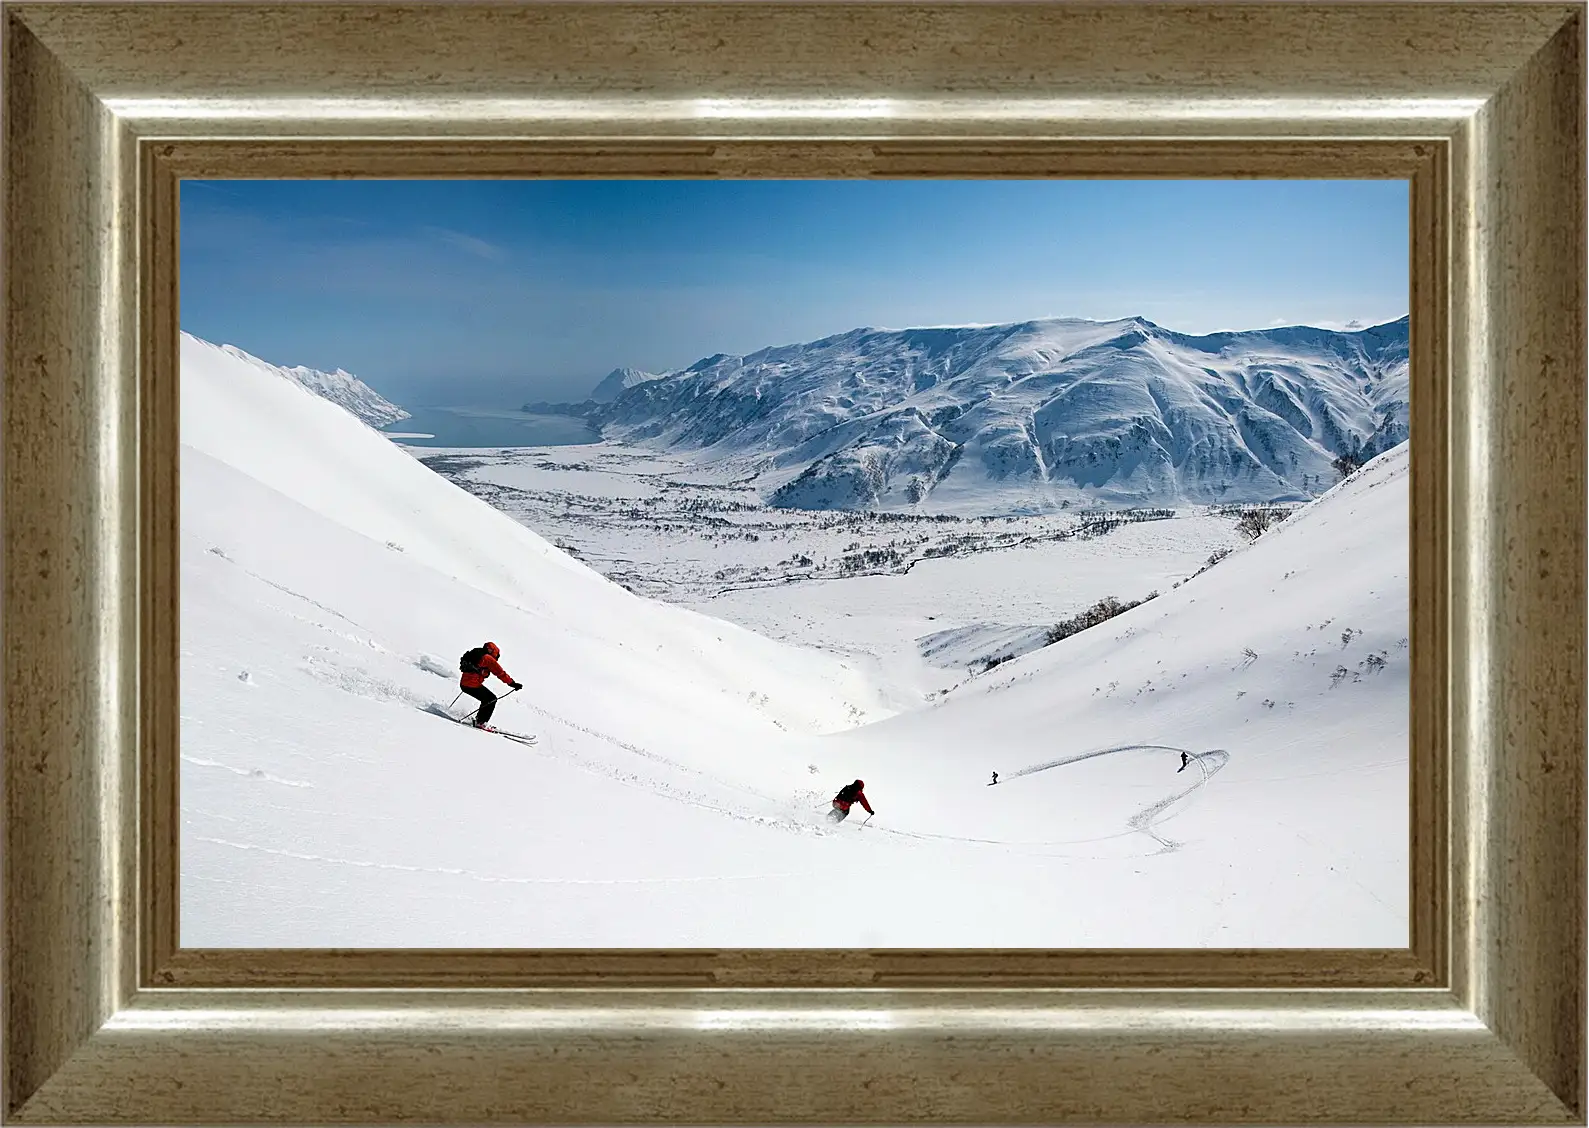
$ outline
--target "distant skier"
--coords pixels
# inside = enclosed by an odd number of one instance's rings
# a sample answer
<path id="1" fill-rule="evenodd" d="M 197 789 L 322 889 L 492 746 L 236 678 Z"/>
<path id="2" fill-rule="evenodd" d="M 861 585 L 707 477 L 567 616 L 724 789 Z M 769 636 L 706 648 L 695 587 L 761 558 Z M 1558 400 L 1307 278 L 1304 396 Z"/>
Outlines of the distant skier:
<path id="1" fill-rule="evenodd" d="M 998 774 L 996 771 L 992 773 L 992 780 L 990 785 L 996 785 L 998 781 Z"/>
<path id="2" fill-rule="evenodd" d="M 487 677 L 493 675 L 516 690 L 522 689 L 522 685 L 513 679 L 499 664 L 500 649 L 494 642 L 487 642 L 482 646 L 471 649 L 461 656 L 460 663 L 461 674 L 460 685 L 462 692 L 476 698 L 481 703 L 472 722 L 475 727 L 485 727 L 491 718 L 498 697 L 484 685 Z"/>
<path id="3" fill-rule="evenodd" d="M 1189 755 L 1184 749 L 1181 753 L 1181 765 L 1177 770 L 1177 774 L 1182 771 L 1188 766 L 1189 760 Z"/>
<path id="4" fill-rule="evenodd" d="M 832 809 L 827 817 L 836 823 L 841 822 L 848 816 L 851 806 L 858 801 L 870 815 L 875 813 L 864 794 L 864 781 L 857 779 L 840 790 L 832 801 Z"/>

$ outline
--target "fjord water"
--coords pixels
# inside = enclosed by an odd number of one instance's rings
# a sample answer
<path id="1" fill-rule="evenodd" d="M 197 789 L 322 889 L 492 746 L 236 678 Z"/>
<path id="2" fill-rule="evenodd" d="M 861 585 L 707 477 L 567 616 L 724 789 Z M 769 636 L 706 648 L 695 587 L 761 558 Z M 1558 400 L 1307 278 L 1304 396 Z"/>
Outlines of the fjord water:
<path id="1" fill-rule="evenodd" d="M 591 442 L 593 435 L 582 419 L 565 416 L 529 414 L 515 409 L 473 406 L 409 407 L 410 416 L 381 428 L 395 437 L 395 441 L 414 446 L 449 448 L 527 447 L 571 445 Z"/>

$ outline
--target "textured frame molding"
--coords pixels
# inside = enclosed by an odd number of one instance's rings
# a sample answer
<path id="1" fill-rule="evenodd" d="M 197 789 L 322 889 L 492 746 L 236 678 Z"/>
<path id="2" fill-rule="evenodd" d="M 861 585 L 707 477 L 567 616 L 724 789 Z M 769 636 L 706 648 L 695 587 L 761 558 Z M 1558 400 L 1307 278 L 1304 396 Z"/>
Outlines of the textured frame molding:
<path id="1" fill-rule="evenodd" d="M 1440 564 L 1450 553 L 1444 502 L 1446 427 L 1439 394 L 1446 365 L 1441 312 L 1448 303 L 1440 249 L 1446 240 L 1446 145 L 1327 140 L 1305 149 L 1286 142 L 1000 142 L 992 157 L 957 144 L 889 141 L 785 144 L 676 142 L 617 148 L 610 142 L 497 142 L 473 145 L 467 159 L 474 175 L 653 175 L 660 166 L 675 176 L 717 177 L 724 154 L 757 172 L 785 160 L 850 176 L 901 177 L 964 175 L 964 165 L 995 162 L 1003 175 L 1176 175 L 1184 167 L 1206 176 L 1401 176 L 1409 180 L 1410 229 L 1420 232 L 1413 248 L 1414 430 L 1413 476 L 1425 494 L 1411 529 L 1412 586 L 1424 594 L 1427 612 L 1415 617 L 1412 686 L 1419 708 L 1411 719 L 1410 944 L 1399 949 L 1204 951 L 781 950 L 435 951 L 184 949 L 179 945 L 178 564 L 176 529 L 178 410 L 176 277 L 178 188 L 181 178 L 300 177 L 353 166 L 363 175 L 453 175 L 461 159 L 455 142 L 185 141 L 155 141 L 144 146 L 141 236 L 148 296 L 143 303 L 144 584 L 142 791 L 142 965 L 144 982 L 164 987 L 378 987 L 943 986 L 1065 987 L 1266 986 L 1427 987 L 1446 982 L 1449 922 L 1443 912 L 1448 878 L 1445 817 L 1447 744 L 1440 725 L 1448 603 Z"/>
<path id="2" fill-rule="evenodd" d="M 1585 1123 L 1585 11 L 1575 4 L 927 4 L 923 3 L 108 4 L 3 2 L 4 448 L 4 1114 L 19 1123 L 1222 1122 Z M 1413 905 L 1410 948 L 1391 952 L 196 952 L 176 946 L 176 182 L 180 176 L 1398 176 L 1413 182 Z"/>

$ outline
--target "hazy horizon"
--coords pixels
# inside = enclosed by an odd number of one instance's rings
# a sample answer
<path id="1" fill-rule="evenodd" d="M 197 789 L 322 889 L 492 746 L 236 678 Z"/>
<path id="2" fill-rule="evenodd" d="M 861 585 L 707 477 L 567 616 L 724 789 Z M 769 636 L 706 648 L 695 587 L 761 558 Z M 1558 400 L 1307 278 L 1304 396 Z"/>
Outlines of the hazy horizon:
<path id="1" fill-rule="evenodd" d="M 1409 304 L 1407 186 L 1404 181 L 184 181 L 181 199 L 183 329 L 279 364 L 348 371 L 404 406 L 511 406 L 534 400 L 581 400 L 615 367 L 674 370 L 716 353 L 743 354 L 869 327 L 903 329 L 1076 317 L 1099 321 L 1136 316 L 1188 335 L 1304 324 L 1336 329 L 1372 326 L 1405 316 Z"/>

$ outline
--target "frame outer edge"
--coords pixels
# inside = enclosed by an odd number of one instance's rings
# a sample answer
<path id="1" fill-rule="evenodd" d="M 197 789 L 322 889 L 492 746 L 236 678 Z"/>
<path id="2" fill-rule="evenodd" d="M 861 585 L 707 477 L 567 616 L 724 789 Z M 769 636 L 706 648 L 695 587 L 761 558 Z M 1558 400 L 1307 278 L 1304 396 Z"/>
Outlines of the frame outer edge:
<path id="1" fill-rule="evenodd" d="M 1127 991 L 1116 1009 L 1107 997 L 1035 996 L 990 1008 L 979 992 L 748 991 L 683 992 L 439 993 L 423 1008 L 378 992 L 317 999 L 300 993 L 150 992 L 106 1026 L 31 1102 L 18 1122 L 33 1124 L 864 1124 L 1560 1124 L 1570 1122 L 1558 1098 L 1484 1026 L 1440 992 L 1409 1003 L 1401 993 L 1285 993 L 1279 998 L 1214 999 L 1201 992 L 1170 992 L 1145 1007 Z"/>
<path id="2" fill-rule="evenodd" d="M 1581 11 L 1480 111 L 1468 142 L 1470 268 L 1466 364 L 1454 374 L 1465 382 L 1466 433 L 1454 431 L 1467 485 L 1468 691 L 1466 735 L 1472 774 L 1466 786 L 1470 890 L 1457 896 L 1468 912 L 1468 964 L 1455 984 L 1472 1009 L 1584 1123 L 1585 1107 L 1584 737 L 1585 635 L 1585 166 L 1584 17 Z"/>
<path id="3" fill-rule="evenodd" d="M 1464 99 L 1486 97 L 1545 43 L 1576 6 L 1568 2 L 1322 3 L 1312 0 L 1033 3 L 979 0 L 750 0 L 666 2 L 591 0 L 575 3 L 300 2 L 277 0 L 239 4 L 117 2 L 88 4 L 35 0 L 14 5 L 69 68 L 105 97 L 222 98 L 257 107 L 248 129 L 279 115 L 271 100 L 304 96 L 322 106 L 349 96 L 431 100 L 443 119 L 458 111 L 458 100 L 482 97 L 594 101 L 633 96 L 638 78 L 647 98 L 842 97 L 970 95 L 1002 99 L 1142 96 L 1151 104 L 1170 92 L 1182 98 L 1264 97 L 1306 90 L 1323 99 L 1426 97 L 1432 87 Z M 1151 64 L 1121 59 L 1150 43 Z M 103 13 L 84 20 L 85 6 Z"/>
<path id="4" fill-rule="evenodd" d="M 135 594 L 135 488 L 127 434 L 136 416 L 135 377 L 126 349 L 137 333 L 123 298 L 133 291 L 133 247 L 125 180 L 131 148 L 114 118 L 13 15 L 4 16 L 5 330 L 3 410 L 4 616 L 5 823 L 4 914 L 4 1113 L 13 1114 L 132 993 L 126 936 L 132 928 L 135 884 L 126 851 L 135 811 L 124 800 L 133 768 L 130 753 L 137 666 L 127 614 Z M 38 641 L 60 639 L 58 650 L 40 650 Z"/>
<path id="5" fill-rule="evenodd" d="M 71 655 L 40 651 L 0 657 L 6 715 L 3 1030 L 7 1055 L 0 1112 L 11 1115 L 54 1074 L 22 1119 L 38 1121 L 73 1105 L 106 1122 L 144 1113 L 170 1124 L 188 1101 L 237 1108 L 247 1091 L 149 1091 L 177 1079 L 235 1082 L 325 1120 L 327 1094 L 273 1091 L 270 1065 L 327 1083 L 350 1080 L 311 1038 L 283 1038 L 269 1021 L 230 1043 L 199 1027 L 177 1034 L 99 1025 L 131 995 L 132 867 L 118 830 L 131 826 L 130 692 L 138 682 L 124 598 L 136 549 L 129 537 L 129 426 L 135 401 L 126 295 L 135 291 L 126 211 L 128 133 L 12 14 L 3 24 L 6 318 L 3 407 L 4 607 L 6 641 L 89 640 L 98 664 L 77 686 L 65 680 Z M 1583 530 L 1584 174 L 1583 16 L 1578 14 L 1497 97 L 1471 131 L 1468 298 L 1482 322 L 1455 336 L 1459 407 L 1451 463 L 1474 505 L 1453 563 L 1475 635 L 1467 678 L 1472 799 L 1452 820 L 1468 832 L 1454 961 L 1459 995 L 1496 1033 L 1468 1062 L 1493 1071 L 1485 1093 L 1497 1115 L 1561 1120 L 1528 1092 L 1537 1076 L 1584 1122 L 1583 810 L 1584 576 Z M 452 1061 L 473 1069 L 474 1087 L 430 1108 L 452 1118 L 467 1105 L 500 1119 L 504 1097 L 519 1050 L 459 1028 L 447 1039 Z M 726 1114 L 710 1089 L 709 1064 L 641 1061 L 618 1102 L 690 1096 L 673 1116 Z M 1411 1121 L 1450 1102 L 1401 1041 L 1406 1057 L 1383 1094 L 1394 1119 Z M 369 1039 L 351 1039 L 341 1066 L 367 1069 L 366 1110 L 413 1083 Z M 991 1085 L 1024 1069 L 1016 1042 L 979 1030 L 983 1062 L 958 1052 L 943 1062 Z M 1277 1112 L 1228 1093 L 1199 1114 L 1273 1118 Z M 805 1048 L 807 1039 L 744 1032 L 717 1047 Z M 839 1107 L 827 1120 L 878 1119 L 880 1093 L 862 1094 L 861 1115 Z M 888 1079 L 919 1109 L 919 1067 Z M 1053 1043 L 1034 1051 L 1062 1076 L 1077 1066 Z M 435 1070 L 435 1043 L 407 1046 L 413 1063 Z M 797 1096 L 809 1088 L 782 1066 L 771 1078 Z M 1020 1101 L 1007 1085 L 992 1090 L 993 1105 Z M 842 1048 L 820 1040 L 810 1052 L 843 1058 Z M 589 1117 L 599 1099 L 559 1105 Z M 772 1097 L 737 1089 L 742 1108 Z M 530 1090 L 530 1104 L 574 1099 Z M 679 1043 L 707 1055 L 699 1033 Z M 1231 1049 L 1190 1043 L 1195 1056 Z M 568 1068 L 545 1075 L 566 1090 Z M 1115 1113 L 1141 1092 L 1111 1098 Z M 980 1123 L 993 1106 L 971 1108 Z"/>

